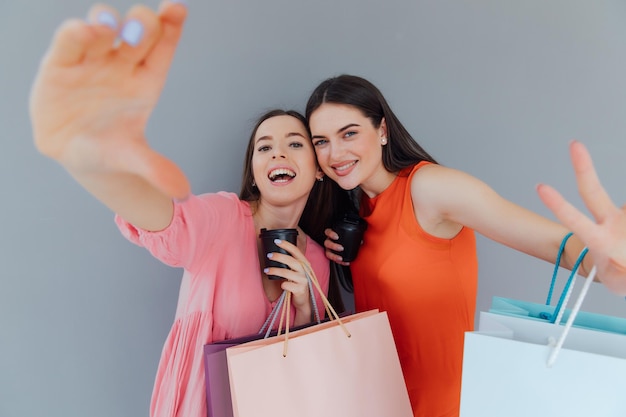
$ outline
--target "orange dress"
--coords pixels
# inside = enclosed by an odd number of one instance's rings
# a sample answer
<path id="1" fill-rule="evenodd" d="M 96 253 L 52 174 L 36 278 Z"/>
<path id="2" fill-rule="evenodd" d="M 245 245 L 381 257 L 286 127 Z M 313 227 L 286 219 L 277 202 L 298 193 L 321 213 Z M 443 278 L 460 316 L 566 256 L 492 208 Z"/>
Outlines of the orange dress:
<path id="1" fill-rule="evenodd" d="M 437 238 L 425 232 L 416 221 L 412 203 L 410 186 L 412 175 L 429 162 L 422 162 L 412 167 L 404 169 L 384 192 L 371 199 L 366 196 L 362 202 L 361 213 L 368 223 L 363 243 L 356 260 L 351 263 L 354 285 L 355 307 L 358 312 L 376 308 L 387 311 L 412 405 L 415 417 L 453 417 L 459 414 L 464 332 L 473 330 L 476 301 L 478 268 L 474 230 L 464 228 L 452 239 Z"/>

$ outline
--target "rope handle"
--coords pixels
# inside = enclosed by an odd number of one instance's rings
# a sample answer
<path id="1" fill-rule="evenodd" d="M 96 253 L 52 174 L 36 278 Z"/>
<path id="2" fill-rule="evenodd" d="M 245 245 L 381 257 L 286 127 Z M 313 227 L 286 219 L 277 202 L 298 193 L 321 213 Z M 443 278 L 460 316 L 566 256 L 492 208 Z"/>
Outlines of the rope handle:
<path id="1" fill-rule="evenodd" d="M 283 291 L 277 301 L 270 313 L 258 332 L 260 334 L 266 331 L 264 338 L 268 338 L 274 325 L 279 313 L 287 293 Z"/>
<path id="2" fill-rule="evenodd" d="M 573 232 L 569 232 L 563 238 L 559 248 L 554 266 L 551 283 L 548 294 L 547 299 L 545 304 L 550 305 L 553 293 L 556 280 L 560 266 L 561 257 L 562 257 L 566 244 L 569 239 L 573 234 Z"/>
<path id="3" fill-rule="evenodd" d="M 268 338 L 270 335 L 277 318 L 280 318 L 278 329 L 281 329 L 283 322 L 288 323 L 285 319 L 284 312 L 286 307 L 290 308 L 291 300 L 291 293 L 287 291 L 283 290 L 280 296 L 272 310 L 258 332 L 259 335 L 265 331 L 264 338 Z M 317 303 L 315 302 L 314 297 L 310 297 L 312 304 L 312 308 L 314 312 L 315 321 L 319 324 L 321 321 L 317 307 Z M 312 288 L 309 282 L 309 292 L 312 293 Z"/>
<path id="4" fill-rule="evenodd" d="M 586 246 L 581 252 L 578 257 L 570 273 L 568 280 L 555 309 L 555 313 L 551 319 L 551 323 L 561 323 L 561 319 L 565 311 L 565 308 L 568 302 L 569 298 L 574 286 L 576 276 L 583 260 L 588 251 Z"/>
<path id="5" fill-rule="evenodd" d="M 281 314 L 283 303 L 286 297 L 287 291 L 283 290 L 280 296 L 272 310 L 258 332 L 260 334 L 266 331 L 264 338 L 268 338 L 274 326 L 276 320 Z M 321 318 L 314 294 L 313 287 L 310 277 L 307 274 L 307 283 L 309 290 L 309 296 L 314 318 L 317 323 L 321 323 Z M 290 307 L 290 299 L 286 304 Z M 282 324 L 278 327 L 281 328 Z"/>
<path id="6" fill-rule="evenodd" d="M 277 317 L 281 316 L 278 327 L 277 336 L 280 336 L 283 328 L 283 323 L 285 326 L 283 356 L 286 357 L 288 348 L 290 315 L 291 307 L 291 292 L 287 291 L 283 291 L 278 301 L 263 325 L 259 333 L 263 332 L 268 325 L 267 330 L 264 338 L 268 338 Z M 321 321 L 313 289 L 317 290 L 323 303 L 328 316 L 331 321 L 337 321 L 348 338 L 352 336 L 341 319 L 325 295 L 313 270 L 308 261 L 299 261 L 302 266 L 309 285 L 309 290 L 312 306 L 317 323 L 321 323 Z"/>
<path id="7" fill-rule="evenodd" d="M 585 282 L 569 316 L 564 328 L 556 344 L 549 355 L 547 362 L 547 367 L 552 367 L 556 360 L 561 350 L 565 340 L 572 326 L 590 286 L 594 280 L 596 273 L 596 266 L 594 265 Z"/>
<path id="8" fill-rule="evenodd" d="M 585 247 L 580 253 L 573 266 L 558 301 L 553 314 L 545 313 L 541 313 L 540 317 L 548 320 L 552 323 L 559 323 L 564 313 L 566 305 L 569 299 L 577 273 L 584 258 L 589 249 Z M 563 238 L 559 248 L 554 266 L 551 283 L 545 305 L 550 305 L 558 273 L 559 272 L 561 259 L 567 242 L 573 233 L 569 232 Z"/>

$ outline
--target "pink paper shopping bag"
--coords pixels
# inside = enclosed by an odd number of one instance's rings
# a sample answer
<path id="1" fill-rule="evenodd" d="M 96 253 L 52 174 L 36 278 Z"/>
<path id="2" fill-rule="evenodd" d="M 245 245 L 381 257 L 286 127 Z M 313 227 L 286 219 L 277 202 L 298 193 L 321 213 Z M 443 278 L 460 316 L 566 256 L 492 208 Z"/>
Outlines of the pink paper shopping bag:
<path id="1" fill-rule="evenodd" d="M 286 354 L 283 335 L 226 348 L 233 412 L 234 417 L 295 417 L 310 417 L 330 416 L 353 417 L 412 417 L 412 412 L 397 353 L 386 313 L 373 310 L 340 319 L 349 335 L 336 320 L 289 333 Z"/>

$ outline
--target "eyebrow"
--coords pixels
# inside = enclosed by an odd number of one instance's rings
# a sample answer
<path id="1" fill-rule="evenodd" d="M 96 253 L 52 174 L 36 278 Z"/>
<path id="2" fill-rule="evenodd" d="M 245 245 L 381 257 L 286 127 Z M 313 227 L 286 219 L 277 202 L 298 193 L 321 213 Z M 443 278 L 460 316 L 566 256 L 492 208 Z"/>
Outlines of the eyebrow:
<path id="1" fill-rule="evenodd" d="M 360 125 L 356 123 L 350 123 L 338 129 L 337 132 L 338 134 L 350 128 L 355 127 L 360 127 Z M 314 135 L 313 134 L 312 139 L 321 138 L 325 138 L 325 136 L 321 135 Z"/>
<path id="2" fill-rule="evenodd" d="M 286 136 L 287 138 L 296 136 L 301 137 L 304 139 L 305 139 L 304 135 L 298 132 L 289 132 Z M 272 140 L 273 138 L 274 137 L 270 135 L 266 135 L 257 139 L 255 143 L 257 143 L 263 140 Z"/>

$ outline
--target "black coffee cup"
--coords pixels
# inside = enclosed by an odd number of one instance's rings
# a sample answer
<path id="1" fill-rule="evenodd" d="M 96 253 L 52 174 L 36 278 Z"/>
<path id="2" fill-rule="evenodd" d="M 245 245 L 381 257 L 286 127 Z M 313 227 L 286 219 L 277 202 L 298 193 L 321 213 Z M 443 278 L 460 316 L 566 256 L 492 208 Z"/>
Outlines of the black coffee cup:
<path id="1" fill-rule="evenodd" d="M 276 267 L 289 269 L 287 265 L 267 258 L 267 253 L 277 252 L 290 255 L 287 251 L 277 246 L 274 242 L 275 239 L 278 239 L 289 242 L 295 245 L 297 244 L 297 239 L 298 233 L 297 229 L 269 229 L 262 228 L 259 235 L 261 240 L 265 263 L 265 267 Z M 274 280 L 284 279 L 283 277 L 272 275 L 268 275 L 268 278 Z"/>
<path id="2" fill-rule="evenodd" d="M 339 236 L 336 242 L 342 245 L 344 249 L 343 251 L 331 251 L 334 253 L 341 256 L 344 262 L 350 262 L 355 259 L 362 243 L 364 233 L 367 228 L 367 222 L 354 213 L 349 213 L 333 225 L 333 229 Z"/>

